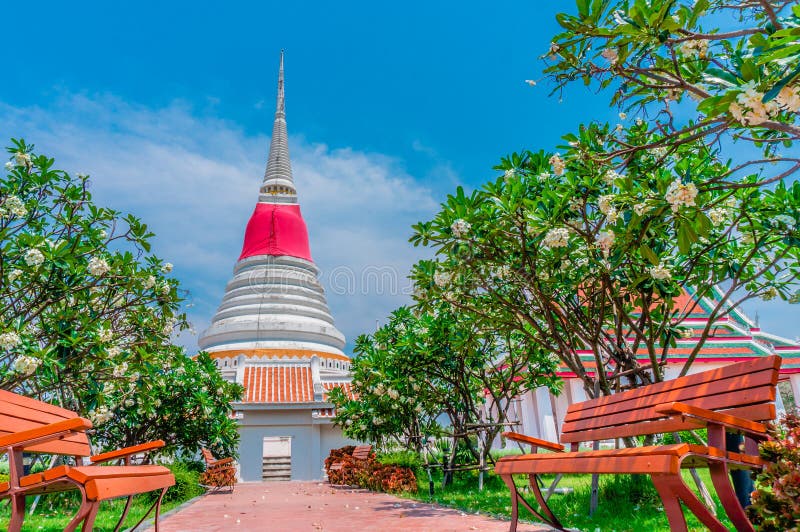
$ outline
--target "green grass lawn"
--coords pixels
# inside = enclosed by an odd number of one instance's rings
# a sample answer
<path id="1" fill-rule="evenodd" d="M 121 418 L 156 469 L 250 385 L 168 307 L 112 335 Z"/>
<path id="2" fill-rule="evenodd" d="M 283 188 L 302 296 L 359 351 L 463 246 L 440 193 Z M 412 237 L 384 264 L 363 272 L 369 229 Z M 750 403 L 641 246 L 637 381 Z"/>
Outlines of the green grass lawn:
<path id="1" fill-rule="evenodd" d="M 669 527 L 658 496 L 648 477 L 632 478 L 626 475 L 601 475 L 600 480 L 599 506 L 594 515 L 589 516 L 591 475 L 569 475 L 562 478 L 559 487 L 571 487 L 574 491 L 568 494 L 554 494 L 550 501 L 551 507 L 564 526 L 592 532 L 598 529 L 604 532 L 620 531 L 668 531 Z M 418 476 L 419 490 L 416 495 L 404 495 L 419 500 L 457 508 L 470 513 L 478 512 L 506 519 L 510 519 L 510 498 L 508 489 L 499 477 L 490 474 L 483 491 L 477 490 L 477 474 L 473 472 L 458 477 L 454 484 L 442 490 L 440 474 L 434 477 L 435 491 L 433 498 L 429 498 L 427 476 L 423 470 Z M 702 531 L 707 530 L 691 513 L 685 512 L 690 530 Z M 717 514 L 730 530 L 734 530 L 716 498 Z M 699 470 L 700 475 L 713 497 L 713 490 L 707 470 Z M 522 520 L 534 522 L 533 516 L 522 507 L 519 514 Z M 694 488 L 694 484 L 688 472 L 683 472 L 688 486 Z M 554 476 L 545 474 L 543 480 L 548 487 Z M 519 487 L 526 485 L 525 477 L 520 477 L 517 482 Z M 529 501 L 536 501 L 531 493 Z"/>
<path id="2" fill-rule="evenodd" d="M 47 497 L 42 497 L 34 514 L 26 516 L 23 531 L 37 532 L 42 531 L 50 532 L 61 531 L 74 515 L 80 504 L 79 498 L 73 498 L 72 505 L 62 500 L 52 508 L 48 503 Z M 123 510 L 125 499 L 118 499 L 101 503 L 100 511 L 95 522 L 95 531 L 113 531 L 116 524 Z M 144 495 L 140 495 L 135 498 L 123 529 L 134 525 L 144 514 L 153 502 Z M 4 529 L 7 525 L 10 515 L 7 501 L 0 504 L 0 505 L 0 530 Z M 180 504 L 185 501 L 171 501 L 162 505 L 162 514 Z M 29 507 L 34 497 L 30 497 L 27 502 Z"/>

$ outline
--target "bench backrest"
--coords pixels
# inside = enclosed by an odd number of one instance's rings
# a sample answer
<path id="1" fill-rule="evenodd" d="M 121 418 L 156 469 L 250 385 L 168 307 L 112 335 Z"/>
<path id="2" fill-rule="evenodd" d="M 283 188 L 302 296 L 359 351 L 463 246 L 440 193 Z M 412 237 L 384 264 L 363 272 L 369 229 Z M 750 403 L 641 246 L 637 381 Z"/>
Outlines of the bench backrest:
<path id="1" fill-rule="evenodd" d="M 372 447 L 371 445 L 366 445 L 364 446 L 357 446 L 354 450 L 352 454 L 353 458 L 363 460 L 369 458 Z"/>
<path id="2" fill-rule="evenodd" d="M 207 465 L 212 465 L 215 461 L 216 463 L 216 459 L 209 449 L 202 448 L 201 452 Z"/>
<path id="3" fill-rule="evenodd" d="M 79 417 L 77 413 L 53 405 L 4 390 L 0 390 L 0 436 L 41 427 L 48 424 Z M 87 435 L 83 433 L 75 433 L 63 439 L 43 443 L 24 449 L 28 452 L 39 452 L 44 453 L 77 456 L 88 456 L 92 454 Z"/>
<path id="4" fill-rule="evenodd" d="M 768 356 L 654 384 L 635 389 L 574 404 L 569 407 L 562 428 L 561 443 L 574 443 L 677 431 L 698 428 L 698 423 L 689 419 L 669 418 L 655 411 L 655 406 L 676 401 L 714 411 L 721 411 L 754 421 L 773 420 L 776 414 L 774 404 L 781 360 L 780 356 Z"/>

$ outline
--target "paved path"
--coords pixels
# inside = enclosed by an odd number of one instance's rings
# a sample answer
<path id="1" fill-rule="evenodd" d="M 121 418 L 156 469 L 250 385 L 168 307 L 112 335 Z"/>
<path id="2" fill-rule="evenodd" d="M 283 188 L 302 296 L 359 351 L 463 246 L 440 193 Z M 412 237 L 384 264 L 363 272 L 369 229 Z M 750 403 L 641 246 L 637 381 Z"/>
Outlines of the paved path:
<path id="1" fill-rule="evenodd" d="M 468 515 L 458 511 L 358 489 L 332 487 L 326 483 L 310 482 L 239 483 L 233 494 L 226 493 L 210 494 L 202 497 L 188 507 L 163 519 L 160 528 L 162 532 L 240 531 L 288 532 L 292 531 L 361 532 L 450 531 L 454 532 L 471 531 L 507 532 L 509 522 L 478 515 Z M 519 532 L 542 532 L 550 529 L 543 526 L 521 524 Z"/>

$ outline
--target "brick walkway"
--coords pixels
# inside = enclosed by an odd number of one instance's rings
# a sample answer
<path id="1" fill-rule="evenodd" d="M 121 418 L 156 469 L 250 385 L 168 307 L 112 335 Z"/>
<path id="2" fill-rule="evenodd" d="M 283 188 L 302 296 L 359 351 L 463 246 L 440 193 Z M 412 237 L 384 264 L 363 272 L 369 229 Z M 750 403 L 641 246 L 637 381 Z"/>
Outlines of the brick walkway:
<path id="1" fill-rule="evenodd" d="M 316 482 L 272 482 L 268 483 L 244 483 L 237 486 L 234 494 L 224 493 L 206 495 L 188 507 L 163 519 L 160 530 L 164 532 L 234 531 L 273 531 L 277 532 L 300 531 L 348 532 L 387 531 L 400 532 L 411 531 L 452 532 L 473 531 L 507 532 L 509 522 L 478 515 L 468 515 L 459 511 L 362 490 L 332 487 L 328 484 Z M 518 528 L 519 532 L 547 531 L 548 527 L 523 524 Z"/>

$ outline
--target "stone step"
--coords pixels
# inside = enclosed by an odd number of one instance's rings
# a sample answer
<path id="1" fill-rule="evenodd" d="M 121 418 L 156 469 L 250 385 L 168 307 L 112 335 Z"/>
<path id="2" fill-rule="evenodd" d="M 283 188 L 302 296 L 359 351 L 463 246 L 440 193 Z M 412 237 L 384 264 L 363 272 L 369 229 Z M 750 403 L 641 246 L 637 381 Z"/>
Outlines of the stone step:
<path id="1" fill-rule="evenodd" d="M 264 464 L 262 467 L 262 471 L 276 471 L 291 470 L 291 464 Z"/>
<path id="2" fill-rule="evenodd" d="M 262 478 L 266 480 L 273 479 L 291 479 L 291 470 L 284 470 L 282 471 L 262 471 Z"/>

